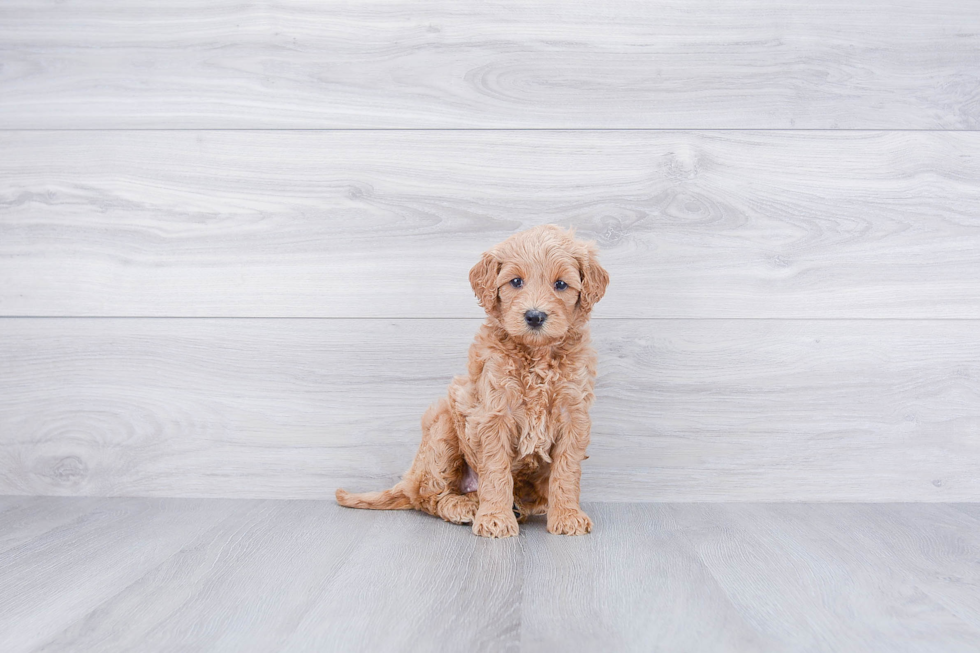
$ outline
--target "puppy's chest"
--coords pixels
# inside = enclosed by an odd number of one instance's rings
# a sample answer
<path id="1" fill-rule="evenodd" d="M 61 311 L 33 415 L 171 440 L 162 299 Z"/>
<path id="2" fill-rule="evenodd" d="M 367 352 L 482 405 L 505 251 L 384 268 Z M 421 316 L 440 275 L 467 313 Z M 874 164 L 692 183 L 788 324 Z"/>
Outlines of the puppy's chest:
<path id="1" fill-rule="evenodd" d="M 521 388 L 520 397 L 522 403 L 526 405 L 537 404 L 548 404 L 565 383 L 562 370 L 557 363 L 547 360 L 519 365 L 514 371 Z"/>
<path id="2" fill-rule="evenodd" d="M 514 370 L 519 391 L 513 398 L 512 413 L 519 429 L 517 447 L 519 458 L 536 454 L 550 462 L 550 449 L 555 440 L 557 423 L 561 417 L 562 403 L 561 399 L 568 389 L 569 382 L 566 378 L 566 371 L 555 361 L 549 360 L 528 361 Z"/>

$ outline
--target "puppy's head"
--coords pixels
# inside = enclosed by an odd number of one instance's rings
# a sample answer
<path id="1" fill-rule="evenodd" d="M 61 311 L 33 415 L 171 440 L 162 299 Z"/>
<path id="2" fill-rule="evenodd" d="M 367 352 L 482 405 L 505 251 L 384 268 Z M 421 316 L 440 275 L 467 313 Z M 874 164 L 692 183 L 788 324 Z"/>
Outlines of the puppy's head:
<path id="1" fill-rule="evenodd" d="M 470 272 L 470 282 L 481 306 L 514 338 L 530 346 L 550 345 L 562 340 L 570 328 L 586 321 L 593 306 L 603 295 L 609 280 L 608 273 L 598 262 L 594 244 L 574 239 L 573 233 L 552 225 L 542 225 L 514 235 L 485 253 Z"/>

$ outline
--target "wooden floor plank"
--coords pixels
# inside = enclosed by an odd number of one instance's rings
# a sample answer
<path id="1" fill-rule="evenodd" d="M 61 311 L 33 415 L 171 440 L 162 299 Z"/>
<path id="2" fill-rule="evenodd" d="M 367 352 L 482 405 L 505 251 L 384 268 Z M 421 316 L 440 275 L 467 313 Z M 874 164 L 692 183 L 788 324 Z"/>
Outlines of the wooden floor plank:
<path id="1" fill-rule="evenodd" d="M 930 510 L 919 504 L 899 505 L 884 511 L 874 506 L 858 504 L 843 518 L 863 521 L 868 527 L 847 532 L 846 546 L 850 546 L 852 539 L 859 539 L 861 547 L 880 552 L 883 557 L 895 561 L 896 567 L 914 575 L 916 588 L 980 632 L 980 554 L 980 545 L 975 536 L 980 527 L 980 514 L 977 510 L 979 504 L 956 504 Z M 926 518 L 933 524 L 928 532 L 921 531 L 918 526 Z M 956 508 L 967 506 L 971 509 L 966 517 Z"/>
<path id="2" fill-rule="evenodd" d="M 233 518 L 243 502 L 233 505 L 220 501 L 120 499 L 110 502 L 76 520 L 3 552 L 0 572 L 0 650 L 7 651 L 32 650 L 45 642 L 45 633 L 56 633 L 82 617 L 89 611 L 138 580 L 148 571 L 200 536 L 201 532 L 224 518 Z"/>
<path id="3" fill-rule="evenodd" d="M 0 508 L 0 553 L 16 547 L 45 533 L 71 524 L 84 518 L 87 512 L 104 505 L 100 498 L 62 497 L 57 499 L 50 497 L 11 496 L 0 498 L 4 508 Z"/>
<path id="4" fill-rule="evenodd" d="M 851 534 L 873 530 L 873 526 L 848 515 L 850 506 L 783 504 L 764 506 L 748 504 L 702 504 L 698 506 L 671 507 L 688 540 L 747 622 L 779 643 L 776 650 L 850 650 L 971 651 L 980 643 L 980 630 L 967 623 L 917 587 L 918 575 L 878 546 L 859 545 Z M 930 518 L 916 520 L 916 528 L 906 535 L 917 540 L 929 537 L 939 506 L 925 512 Z M 890 505 L 878 505 L 872 509 L 885 520 L 892 518 Z M 963 563 L 929 559 L 948 569 L 964 570 Z"/>
<path id="5" fill-rule="evenodd" d="M 239 500 L 100 499 L 95 509 L 77 500 L 78 519 L 55 533 L 42 534 L 0 554 L 0 612 L 4 652 L 227 650 L 365 651 L 414 650 L 441 651 L 587 651 L 797 651 L 974 651 L 980 644 L 980 629 L 968 611 L 957 615 L 955 600 L 967 600 L 976 580 L 976 553 L 980 546 L 980 522 L 954 506 L 935 504 L 584 504 L 596 523 L 592 535 L 575 538 L 548 535 L 542 518 L 532 519 L 515 539 L 494 541 L 477 538 L 469 529 L 415 512 L 350 511 L 327 501 L 262 502 Z M 45 502 L 64 504 L 64 499 L 40 498 L 38 522 L 47 522 Z"/>
<path id="6" fill-rule="evenodd" d="M 971 3 L 954 0 L 919 2 L 817 0 L 805 3 L 758 0 L 733 4 L 720 0 L 582 3 L 509 1 L 464 5 L 446 0 L 419 5 L 406 2 L 289 1 L 251 4 L 222 0 L 205 5 L 187 0 L 159 3 L 94 0 L 55 4 L 7 0 L 0 11 L 0 55 L 5 63 L 0 81 L 0 128 L 474 128 L 803 128 L 976 129 L 980 124 L 975 72 L 980 68 L 980 16 Z"/>
<path id="7" fill-rule="evenodd" d="M 0 446 L 0 492 L 16 494 L 330 498 L 338 485 L 358 490 L 387 488 L 407 469 L 419 441 L 419 419 L 428 405 L 443 395 L 452 376 L 462 372 L 477 320 L 304 320 L 10 319 L 0 321 Z M 902 321 L 602 320 L 592 326 L 600 367 L 589 460 L 584 465 L 583 494 L 594 500 L 695 501 L 699 500 L 970 501 L 980 497 L 976 467 L 980 361 L 980 330 L 973 321 Z"/>
<path id="8" fill-rule="evenodd" d="M 420 651 L 516 651 L 521 620 L 521 576 L 523 547 L 519 539 L 496 541 L 475 537 L 469 527 L 446 523 L 435 517 L 412 512 L 372 513 L 370 518 L 379 524 L 324 592 L 309 607 L 292 636 L 284 643 L 284 650 L 309 651 L 397 651 L 406 647 Z"/>
<path id="9" fill-rule="evenodd" d="M 976 518 L 980 519 L 980 505 L 973 503 L 957 503 L 953 504 L 950 504 L 952 508 L 963 512 Z"/>
<path id="10" fill-rule="evenodd" d="M 369 532 L 384 537 L 375 520 L 364 512 L 342 511 L 324 502 L 267 502 L 249 502 L 247 510 L 235 509 L 236 519 L 228 519 L 205 531 L 182 549 L 46 642 L 38 651 L 176 650 L 251 651 L 280 650 L 302 620 L 311 598 L 323 593 Z"/>
<path id="11" fill-rule="evenodd" d="M 589 537 L 559 538 L 546 533 L 542 518 L 524 527 L 526 559 L 522 597 L 522 651 L 614 650 L 619 651 L 751 651 L 778 650 L 777 643 L 745 620 L 684 537 L 668 505 L 661 504 L 600 503 L 587 507 L 595 529 Z"/>
<path id="12" fill-rule="evenodd" d="M 708 318 L 980 318 L 980 133 L 782 132 L 177 132 L 0 132 L 0 136 L 0 315 L 362 317 L 477 317 L 482 315 L 468 283 L 468 272 L 482 252 L 519 230 L 547 222 L 575 227 L 580 236 L 597 241 L 613 283 L 595 311 L 597 317 Z"/>

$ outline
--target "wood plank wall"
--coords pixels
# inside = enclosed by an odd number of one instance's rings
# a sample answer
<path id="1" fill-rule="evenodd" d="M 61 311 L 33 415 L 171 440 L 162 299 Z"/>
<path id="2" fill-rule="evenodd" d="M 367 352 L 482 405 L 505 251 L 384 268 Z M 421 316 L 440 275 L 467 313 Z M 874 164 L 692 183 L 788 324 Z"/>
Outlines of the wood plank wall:
<path id="1" fill-rule="evenodd" d="M 980 10 L 965 2 L 679 2 L 535 3 L 277 2 L 10 2 L 0 7 L 0 494 L 328 498 L 340 483 L 363 490 L 389 484 L 406 468 L 417 443 L 420 414 L 459 371 L 480 315 L 465 276 L 481 251 L 522 228 L 553 221 L 596 241 L 613 281 L 593 323 L 601 367 L 593 439 L 582 486 L 585 500 L 690 500 L 977 501 L 980 493 Z"/>

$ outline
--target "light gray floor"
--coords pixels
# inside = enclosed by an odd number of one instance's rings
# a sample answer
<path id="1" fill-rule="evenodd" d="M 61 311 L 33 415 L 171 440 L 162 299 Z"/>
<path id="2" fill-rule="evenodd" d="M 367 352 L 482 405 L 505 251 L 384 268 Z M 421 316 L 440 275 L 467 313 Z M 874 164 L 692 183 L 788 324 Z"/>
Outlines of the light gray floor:
<path id="1" fill-rule="evenodd" d="M 0 651 L 228 650 L 413 650 L 872 651 L 977 651 L 980 641 L 980 504 L 588 504 L 597 527 L 591 537 L 569 538 L 548 535 L 540 521 L 525 525 L 519 538 L 492 542 L 474 537 L 469 530 L 418 513 L 351 511 L 325 501 L 178 499 L 103 499 L 0 497 Z"/>

